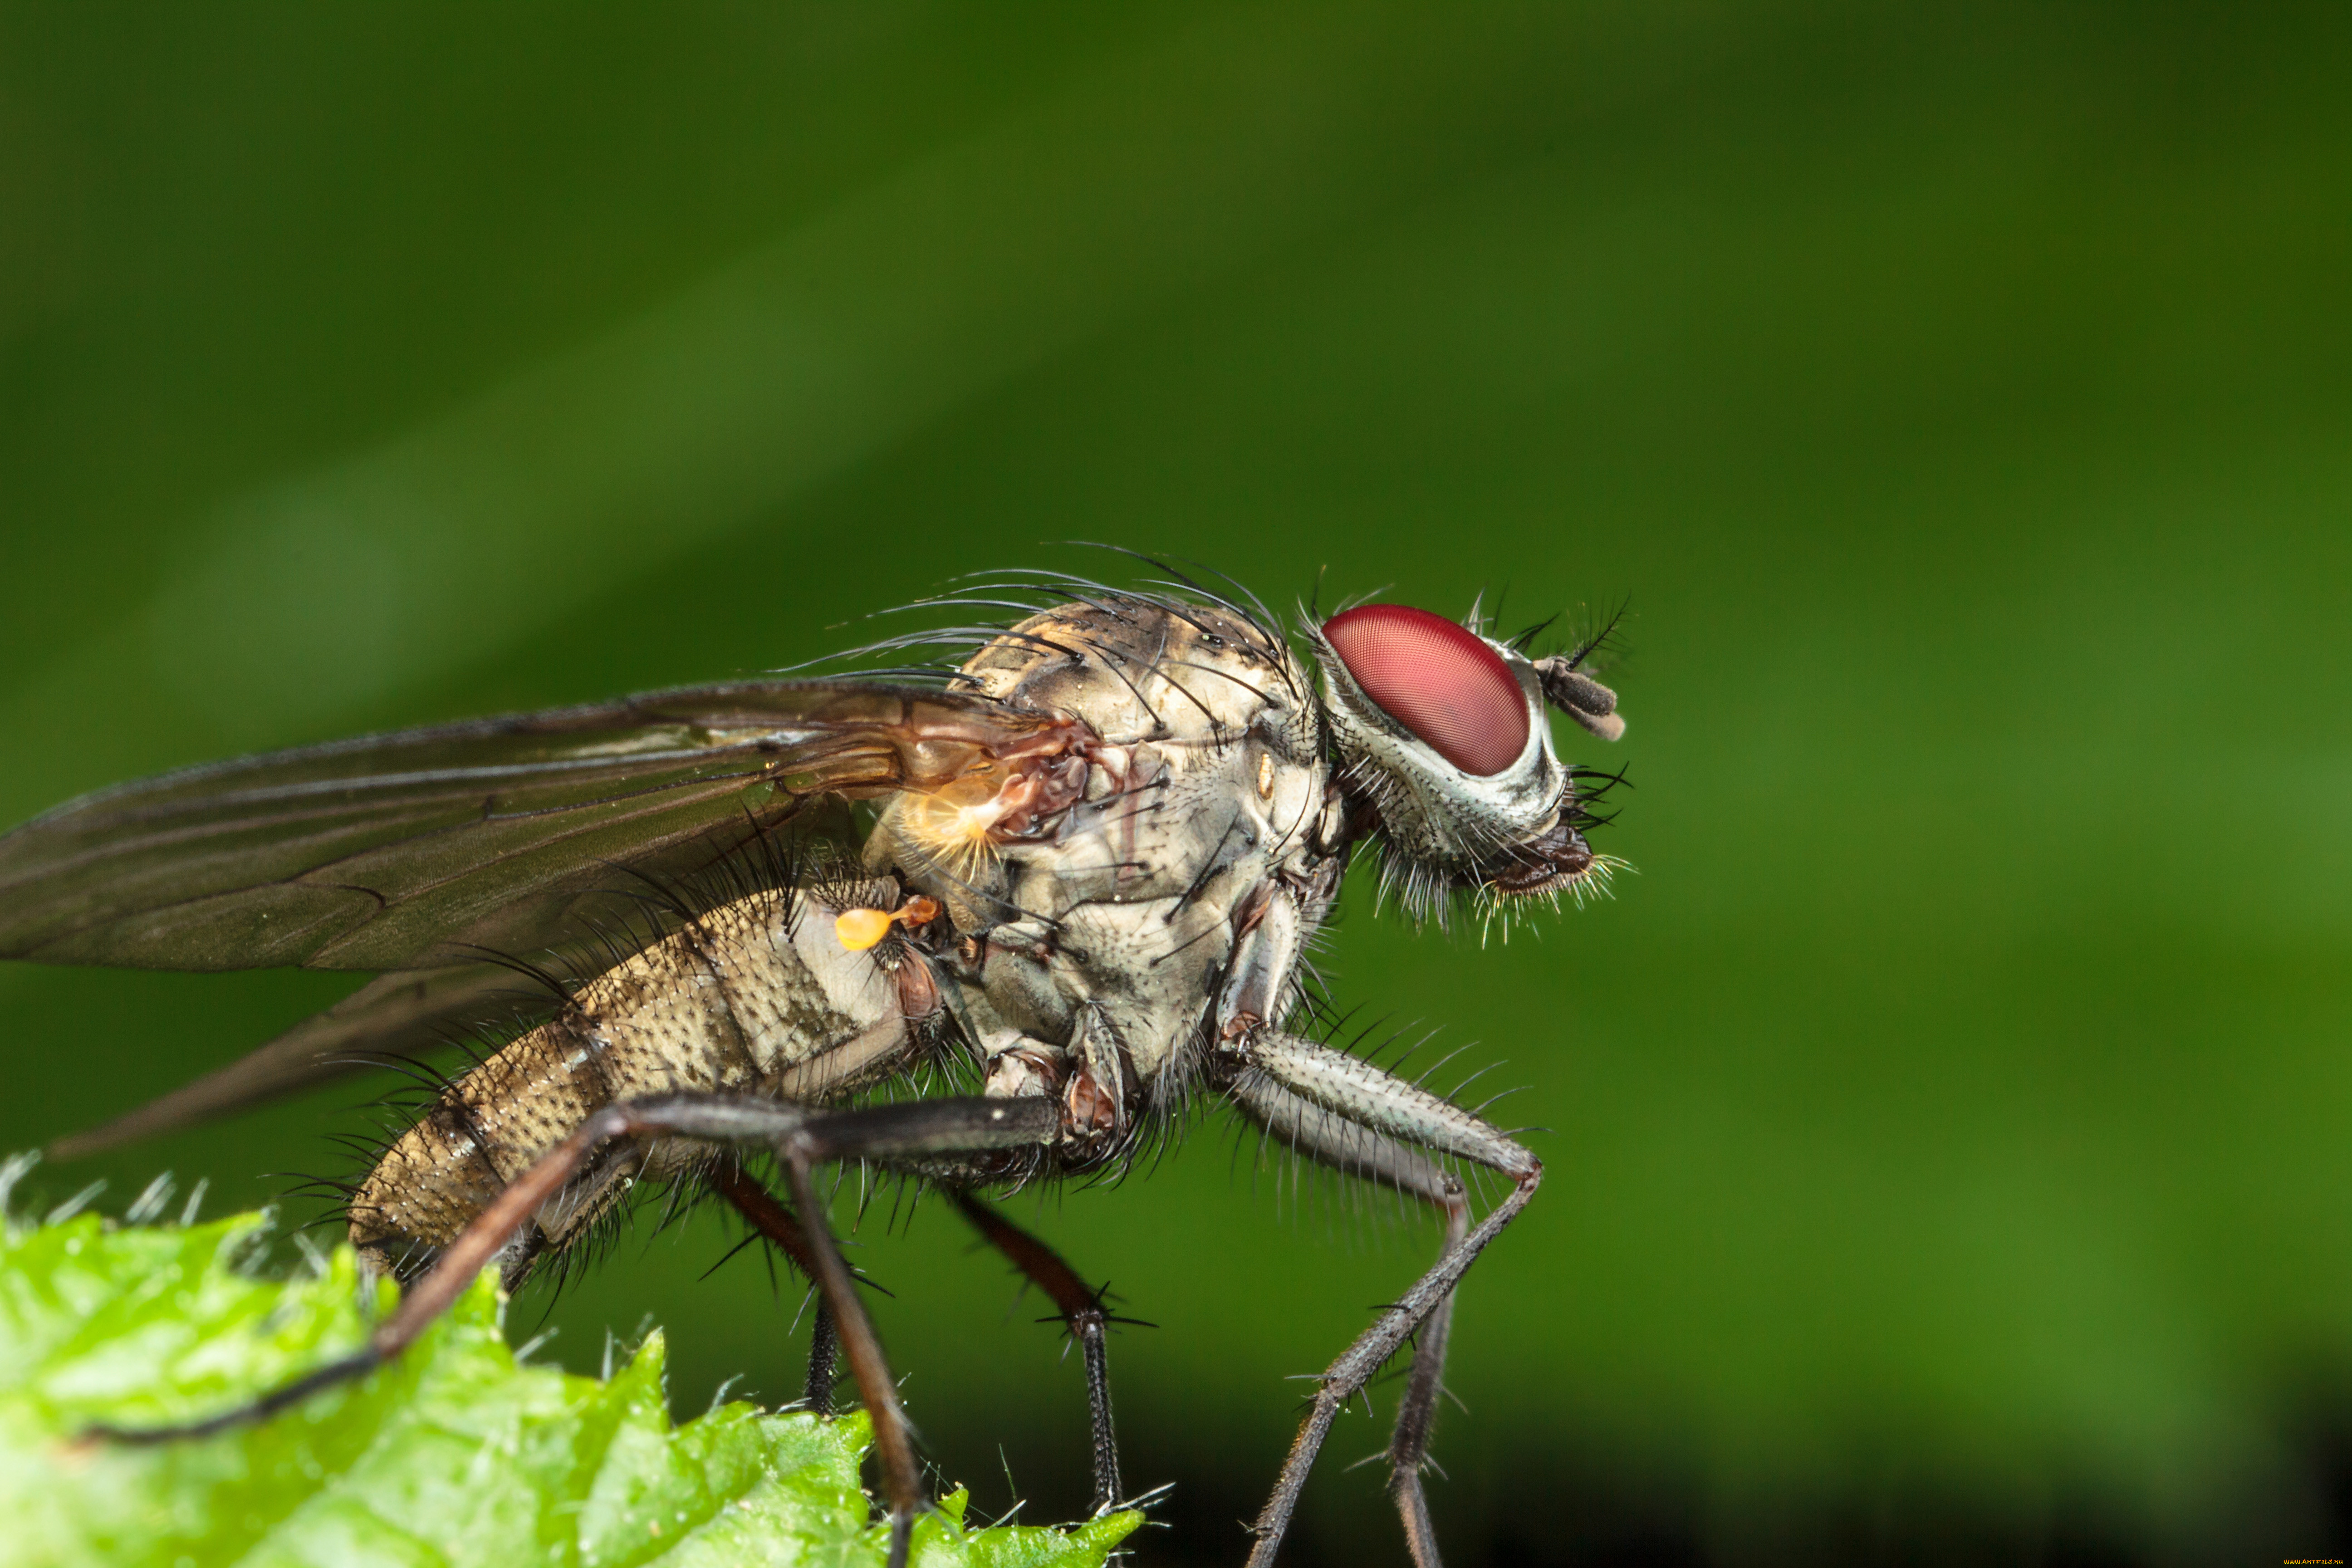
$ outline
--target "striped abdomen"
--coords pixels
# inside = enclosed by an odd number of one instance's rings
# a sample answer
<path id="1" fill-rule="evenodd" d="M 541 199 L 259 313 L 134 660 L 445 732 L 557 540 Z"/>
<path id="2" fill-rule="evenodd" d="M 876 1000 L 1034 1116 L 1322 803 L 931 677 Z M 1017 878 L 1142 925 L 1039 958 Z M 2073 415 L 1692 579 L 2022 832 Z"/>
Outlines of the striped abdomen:
<path id="1" fill-rule="evenodd" d="M 843 948 L 834 924 L 842 908 L 898 903 L 896 882 L 872 881 L 751 895 L 715 909 L 574 992 L 554 1019 L 512 1042 L 445 1089 L 426 1113 L 389 1148 L 353 1195 L 350 1236 L 363 1256 L 385 1269 L 412 1274 L 451 1241 L 501 1190 L 599 1109 L 617 1101 L 685 1090 L 714 1090 L 813 1101 L 848 1091 L 901 1067 L 919 1043 L 911 1024 L 938 1006 L 928 970 L 892 942 L 866 952 Z M 539 1252 L 562 1248 L 617 1199 L 637 1175 L 675 1175 L 709 1157 L 706 1146 L 673 1140 L 646 1148 L 618 1144 L 601 1152 L 500 1255 L 511 1281 Z"/>

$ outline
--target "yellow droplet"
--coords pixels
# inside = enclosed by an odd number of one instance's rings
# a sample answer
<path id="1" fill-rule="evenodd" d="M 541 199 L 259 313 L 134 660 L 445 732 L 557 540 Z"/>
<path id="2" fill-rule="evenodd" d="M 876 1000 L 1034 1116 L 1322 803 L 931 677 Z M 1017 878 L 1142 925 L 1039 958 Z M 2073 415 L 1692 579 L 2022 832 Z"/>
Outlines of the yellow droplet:
<path id="1" fill-rule="evenodd" d="M 871 949 L 888 933 L 892 921 L 890 914 L 881 910 L 862 908 L 845 910 L 837 916 L 835 923 L 836 937 L 845 948 L 854 951 Z"/>

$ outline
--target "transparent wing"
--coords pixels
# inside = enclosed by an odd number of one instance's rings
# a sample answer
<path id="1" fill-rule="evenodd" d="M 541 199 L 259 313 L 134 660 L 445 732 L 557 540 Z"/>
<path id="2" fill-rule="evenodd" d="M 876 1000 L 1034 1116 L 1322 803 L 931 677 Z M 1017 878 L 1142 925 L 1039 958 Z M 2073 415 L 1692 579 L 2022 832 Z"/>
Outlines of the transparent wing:
<path id="1" fill-rule="evenodd" d="M 0 958 L 198 971 L 278 965 L 382 972 L 476 963 L 484 951 L 522 954 L 580 940 L 583 901 L 612 889 L 621 868 L 660 875 L 698 869 L 715 855 L 714 835 L 782 825 L 816 800 L 937 788 L 973 771 L 1066 748 L 1076 726 L 972 696 L 852 682 L 766 682 L 679 689 L 602 704 L 393 733 L 204 766 L 86 795 L 0 837 Z"/>
<path id="2" fill-rule="evenodd" d="M 553 994 L 503 964 L 484 963 L 385 973 L 328 1010 L 312 1016 L 247 1055 L 94 1129 L 58 1139 L 45 1151 L 53 1159 L 75 1158 L 198 1123 L 394 1058 L 419 1059 L 440 1052 L 454 1040 L 489 1033 L 512 1034 L 543 1020 L 556 1006 Z"/>

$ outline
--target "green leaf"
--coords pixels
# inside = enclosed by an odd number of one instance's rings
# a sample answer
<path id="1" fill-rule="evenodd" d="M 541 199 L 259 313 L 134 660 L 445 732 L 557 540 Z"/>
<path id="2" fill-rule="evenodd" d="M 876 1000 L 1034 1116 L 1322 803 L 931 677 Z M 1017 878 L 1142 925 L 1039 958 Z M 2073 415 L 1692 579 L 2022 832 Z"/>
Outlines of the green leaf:
<path id="1" fill-rule="evenodd" d="M 656 1333 L 609 1383 L 517 1364 L 501 1333 L 499 1296 L 486 1279 L 397 1363 L 260 1425 L 201 1441 L 131 1448 L 78 1437 L 97 1421 L 131 1426 L 202 1417 L 278 1384 L 360 1343 L 365 1332 L 357 1262 L 347 1247 L 292 1281 L 255 1279 L 237 1267 L 263 1241 L 266 1221 L 250 1215 L 186 1228 L 118 1228 L 91 1215 L 0 1236 L 0 1564 L 277 1568 L 543 1563 L 594 1568 L 719 1568 L 739 1564 L 881 1564 L 885 1541 L 858 1479 L 870 1432 L 862 1414 L 830 1421 L 734 1404 L 673 1428 L 663 1395 L 664 1342 Z M 918 1521 L 914 1561 L 923 1568 L 1063 1568 L 1098 1563 L 1141 1520 L 1125 1512 L 1072 1529 L 965 1529 L 961 1489 Z"/>

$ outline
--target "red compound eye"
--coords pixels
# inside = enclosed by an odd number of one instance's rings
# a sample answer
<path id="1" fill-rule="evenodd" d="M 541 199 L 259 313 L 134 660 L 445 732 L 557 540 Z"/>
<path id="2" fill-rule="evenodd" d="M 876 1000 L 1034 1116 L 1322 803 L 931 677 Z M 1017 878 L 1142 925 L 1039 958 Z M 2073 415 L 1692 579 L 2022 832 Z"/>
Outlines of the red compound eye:
<path id="1" fill-rule="evenodd" d="M 1370 605 L 1345 612 L 1326 623 L 1322 633 L 1357 683 L 1382 710 L 1465 773 L 1483 777 L 1501 773 L 1517 760 L 1527 742 L 1529 726 L 1527 700 L 1509 669 L 1490 646 L 1464 627 L 1429 612 L 1395 605 Z"/>

